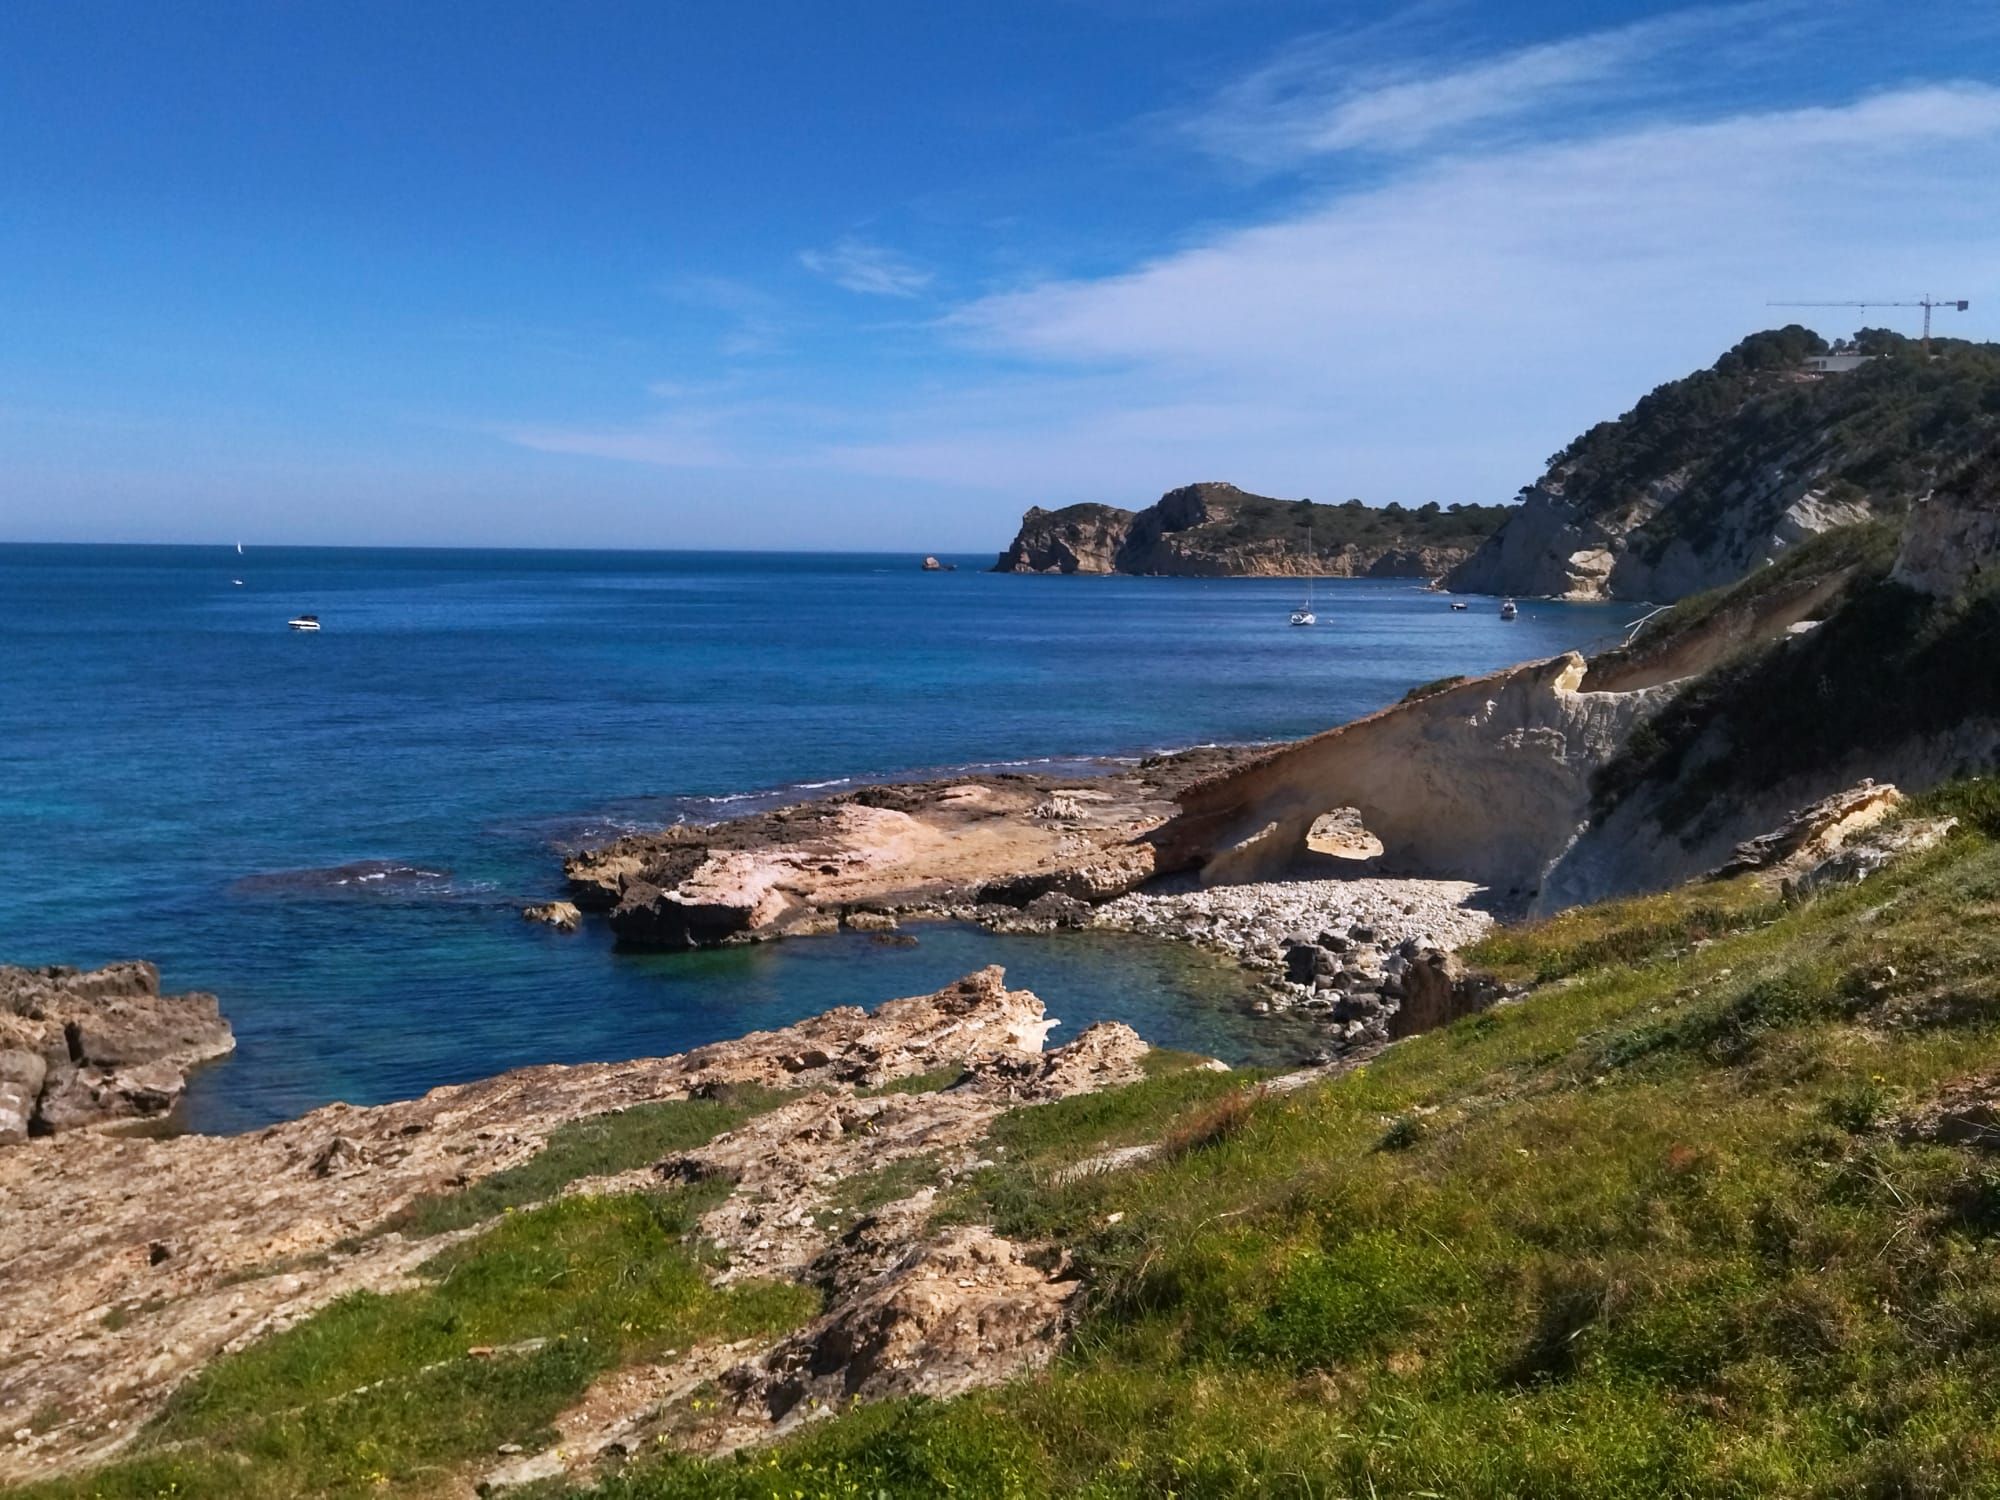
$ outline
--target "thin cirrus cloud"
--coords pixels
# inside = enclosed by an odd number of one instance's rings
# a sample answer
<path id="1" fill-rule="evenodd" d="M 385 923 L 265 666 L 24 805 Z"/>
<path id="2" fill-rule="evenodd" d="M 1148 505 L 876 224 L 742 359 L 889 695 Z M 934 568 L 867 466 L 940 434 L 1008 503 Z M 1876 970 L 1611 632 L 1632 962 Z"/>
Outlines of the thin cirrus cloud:
<path id="1" fill-rule="evenodd" d="M 1333 197 L 1282 219 L 1219 235 L 1114 277 L 1047 283 L 961 306 L 949 325 L 972 349 L 1040 367 L 1046 383 L 1040 409 L 1011 408 L 1006 428 L 987 422 L 906 434 L 823 456 L 834 463 L 944 481 L 969 475 L 1069 498 L 1110 498 L 1090 486 L 1123 481 L 1127 496 L 1195 477 L 1233 477 L 1276 493 L 1358 493 L 1372 499 L 1501 499 L 1535 473 L 1541 456 L 1659 382 L 1709 360 L 1750 329 L 1797 315 L 1766 310 L 1764 302 L 1856 287 L 1976 286 L 2000 256 L 2000 88 L 1960 85 L 1907 89 L 1840 106 L 1745 115 L 1711 123 L 1631 129 L 1591 140 L 1443 160 L 1381 188 Z"/>
<path id="2" fill-rule="evenodd" d="M 1406 149 L 1360 181 L 1319 188 L 1246 224 L 1212 229 L 1113 275 L 1044 279 L 961 303 L 933 322 L 922 384 L 877 381 L 865 406 L 833 395 L 809 423 L 749 401 L 688 399 L 651 421 L 515 434 L 531 446 L 668 464 L 698 452 L 705 463 L 900 479 L 992 493 L 996 510 L 1087 499 L 1135 502 L 1194 478 L 1228 478 L 1268 493 L 1406 500 L 1503 500 L 1575 431 L 1623 409 L 1652 385 L 1707 362 L 1751 329 L 1800 315 L 1766 310 L 1768 300 L 1923 291 L 1975 296 L 2000 255 L 2000 87 L 1968 82 L 1921 83 L 1809 105 L 1717 108 L 1687 94 L 1677 110 L 1607 108 L 1582 121 L 1564 107 L 1580 90 L 1606 88 L 1699 36 L 1719 47 L 1718 19 L 1780 14 L 1763 7 L 1703 11 L 1584 38 L 1555 59 L 1534 48 L 1361 92 L 1321 93 L 1314 134 L 1301 132 L 1309 111 L 1265 120 L 1268 161 L 1397 141 Z M 1495 120 L 1504 77 L 1562 117 L 1543 130 L 1471 128 Z M 1426 148 L 1402 124 L 1424 83 L 1458 133 Z M 1770 31 L 1741 25 L 1730 41 L 1740 59 L 1776 46 Z M 1952 329 L 1978 337 L 1984 303 Z M 1851 331 L 1838 312 L 1819 315 L 1828 334 Z"/>
<path id="3" fill-rule="evenodd" d="M 828 248 L 802 251 L 798 259 L 805 268 L 847 290 L 866 295 L 906 298 L 918 296 L 928 289 L 934 279 L 931 273 L 883 246 L 846 236 Z"/>
<path id="4" fill-rule="evenodd" d="M 1776 22 L 1798 13 L 1791 0 L 1755 0 L 1754 4 L 1699 8 L 1529 46 L 1442 69 L 1372 62 L 1360 37 L 1326 34 L 1297 41 L 1271 62 L 1230 83 L 1178 128 L 1202 150 L 1258 168 L 1279 169 L 1329 155 L 1353 152 L 1397 153 L 1416 150 L 1476 127 L 1535 117 L 1545 122 L 1553 111 L 1612 101 L 1629 106 L 1637 96 L 1663 96 L 1672 73 L 1684 76 L 1691 52 L 1700 47 L 1706 68 L 1767 58 L 1783 45 Z"/>

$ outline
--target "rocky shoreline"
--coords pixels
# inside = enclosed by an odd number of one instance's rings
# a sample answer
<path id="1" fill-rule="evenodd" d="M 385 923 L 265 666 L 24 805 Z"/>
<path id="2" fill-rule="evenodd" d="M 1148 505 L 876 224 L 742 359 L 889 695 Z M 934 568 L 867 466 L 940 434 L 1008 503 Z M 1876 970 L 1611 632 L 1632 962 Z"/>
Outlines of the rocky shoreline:
<path id="1" fill-rule="evenodd" d="M 558 1192 L 629 1193 L 694 1181 L 728 1187 L 699 1222 L 718 1279 L 792 1279 L 827 1290 L 820 1316 L 764 1347 L 700 1348 L 597 1392 L 563 1422 L 563 1444 L 482 1477 L 488 1489 L 552 1476 L 676 1415 L 675 1395 L 714 1378 L 730 1396 L 675 1442 L 697 1451 L 727 1451 L 828 1409 L 811 1397 L 838 1386 L 847 1398 L 953 1391 L 1003 1378 L 1052 1354 L 1081 1285 L 1057 1256 L 1043 1256 L 976 1226 L 930 1227 L 927 1210 L 937 1190 L 979 1162 L 986 1129 L 1005 1109 L 1137 1080 L 1148 1046 L 1126 1026 L 1104 1023 L 1051 1050 L 1043 1003 L 990 968 L 931 995 L 833 1010 L 794 1025 L 660 1059 L 531 1068 L 369 1109 L 336 1104 L 251 1135 L 148 1138 L 84 1129 L 0 1150 L 0 1385 L 0 1482 L 20 1481 L 106 1460 L 130 1443 L 175 1388 L 214 1358 L 293 1325 L 347 1293 L 403 1289 L 418 1265 L 492 1220 L 442 1234 L 413 1227 L 412 1211 L 537 1158 L 574 1123 L 679 1101 L 761 1100 L 739 1126 L 621 1174 L 577 1177 Z M 850 1177 L 921 1156 L 925 1182 L 866 1215 L 841 1209 L 835 1190 Z M 473 1347 L 469 1360 L 505 1353 Z"/>
<path id="2" fill-rule="evenodd" d="M 1157 872 L 1147 836 L 1175 816 L 1183 789 L 1255 759 L 1266 747 L 1202 747 L 1148 758 L 1095 776 L 1018 772 L 874 785 L 724 821 L 637 834 L 573 854 L 564 863 L 569 900 L 584 911 L 603 915 L 622 945 L 671 951 L 885 925 L 885 919 L 972 911 L 999 922 L 1047 897 L 1040 912 L 1055 923 L 1076 903 L 1098 903 L 1137 888 Z"/>
<path id="3" fill-rule="evenodd" d="M 1320 1024 L 1323 1058 L 1355 1055 L 1401 1034 L 1398 1016 L 1417 989 L 1440 994 L 1431 1007 L 1458 1013 L 1493 999 L 1464 989 L 1453 951 L 1481 935 L 1494 921 L 1492 893 L 1469 881 L 1387 878 L 1371 873 L 1380 848 L 1353 817 L 1323 817 L 1314 828 L 1318 867 L 1273 880 L 1204 887 L 1161 866 L 1158 836 L 1181 814 L 1187 790 L 1230 777 L 1274 754 L 1273 747 L 1206 747 L 1158 756 L 1093 777 L 1014 773 L 873 786 L 712 824 L 631 835 L 565 860 L 570 901 L 530 907 L 523 916 L 568 927 L 577 909 L 604 917 L 623 946 L 673 950 L 769 941 L 849 930 L 890 937 L 906 924 L 958 920 L 1008 935 L 1083 930 L 1130 933 L 1196 945 L 1241 965 L 1263 984 L 1257 1012 L 1294 1011 Z"/>
<path id="4" fill-rule="evenodd" d="M 1502 996 L 1498 987 L 1467 974 L 1454 953 L 1492 928 L 1496 915 L 1481 905 L 1484 889 L 1469 882 L 1361 877 L 1308 879 L 1128 894 L 1093 911 L 1091 926 L 1187 942 L 1233 959 L 1263 980 L 1271 997 L 1256 1008 L 1301 1011 L 1324 1023 L 1330 1056 L 1348 1056 L 1485 1007 Z"/>
<path id="5" fill-rule="evenodd" d="M 25 968 L 0 966 L 0 1147 L 88 1125 L 154 1119 L 168 1114 L 184 1092 L 187 1069 L 229 1053 L 236 1042 L 213 994 L 161 995 L 157 968 L 146 962 L 121 962 L 91 972 L 67 967 Z"/>

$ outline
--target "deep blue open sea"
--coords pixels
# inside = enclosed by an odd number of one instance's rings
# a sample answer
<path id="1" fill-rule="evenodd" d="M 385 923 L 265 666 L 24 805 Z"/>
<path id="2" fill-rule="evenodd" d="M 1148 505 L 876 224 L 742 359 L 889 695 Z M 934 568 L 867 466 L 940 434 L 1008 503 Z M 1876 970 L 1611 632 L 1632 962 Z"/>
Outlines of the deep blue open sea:
<path id="1" fill-rule="evenodd" d="M 240 1038 L 234 1057 L 197 1075 L 184 1115 L 197 1129 L 247 1129 L 329 1101 L 376 1102 L 525 1063 L 661 1054 L 842 1004 L 922 992 L 993 960 L 1044 997 L 1067 1037 L 1097 1018 L 1128 1019 L 1153 1040 L 1237 1058 L 1282 1057 L 1301 1039 L 1246 1016 L 1242 981 L 1208 959 L 1137 939 L 1081 935 L 1010 939 L 953 927 L 919 928 L 916 948 L 885 947 L 857 934 L 687 956 L 620 955 L 599 928 L 566 937 L 521 921 L 520 905 L 561 892 L 560 851 L 595 837 L 749 805 L 714 799 L 972 764 L 1135 753 L 1195 743 L 1263 740 L 1312 732 L 1390 703 L 1413 684 L 1605 640 L 1636 610 L 1529 602 L 1510 624 L 1484 599 L 1462 614 L 1406 582 L 1321 582 L 1317 630 L 1286 626 L 1298 585 L 1276 580 L 1071 579 L 990 575 L 983 555 L 937 575 L 890 556 L 146 547 L 0 545 L 0 962 L 94 964 L 124 956 L 156 959 L 168 988 L 214 990 Z M 310 610 L 325 621 L 318 636 L 288 632 L 286 618 Z"/>

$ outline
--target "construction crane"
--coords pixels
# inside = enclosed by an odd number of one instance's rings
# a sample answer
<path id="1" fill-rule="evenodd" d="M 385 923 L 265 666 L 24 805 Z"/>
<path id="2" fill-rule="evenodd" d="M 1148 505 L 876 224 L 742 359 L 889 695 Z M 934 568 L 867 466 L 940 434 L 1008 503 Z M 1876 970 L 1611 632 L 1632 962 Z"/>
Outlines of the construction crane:
<path id="1" fill-rule="evenodd" d="M 1922 348 L 1927 356 L 1930 351 L 1931 325 L 1933 309 L 1964 311 L 1969 309 L 1969 301 L 1964 299 L 1936 299 L 1927 294 L 1918 300 L 1896 300 L 1767 302 L 1768 307 L 1853 307 L 1865 310 L 1870 307 L 1919 307 L 1923 309 Z"/>

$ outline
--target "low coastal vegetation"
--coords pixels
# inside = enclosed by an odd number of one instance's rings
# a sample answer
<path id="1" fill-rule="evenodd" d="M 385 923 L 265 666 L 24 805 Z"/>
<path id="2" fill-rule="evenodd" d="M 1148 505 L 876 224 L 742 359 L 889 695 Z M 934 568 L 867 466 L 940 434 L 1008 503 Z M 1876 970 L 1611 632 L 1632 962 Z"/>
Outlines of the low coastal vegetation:
<path id="1" fill-rule="evenodd" d="M 2000 436 L 2000 344 L 1941 338 L 1924 345 L 1886 330 L 1866 329 L 1835 347 L 1805 327 L 1794 325 L 1749 335 L 1707 368 L 1659 386 L 1617 418 L 1596 424 L 1550 457 L 1545 474 L 1521 490 L 1523 502 L 1496 536 L 1447 576 L 1447 587 L 1477 592 L 1561 594 L 1660 601 L 1679 599 L 1743 577 L 1804 536 L 1867 520 L 1898 519 Z M 1841 361 L 1824 374 L 1812 361 L 1831 353 Z"/>
<path id="2" fill-rule="evenodd" d="M 728 1099 L 665 1100 L 576 1121 L 554 1130 L 542 1150 L 518 1166 L 487 1176 L 461 1191 L 421 1196 L 382 1227 L 417 1238 L 474 1226 L 509 1210 L 551 1199 L 574 1181 L 643 1169 L 667 1155 L 703 1144 L 784 1098 L 775 1091 L 744 1087 L 732 1090 Z"/>
<path id="3" fill-rule="evenodd" d="M 1498 530 L 1512 510 L 1508 506 L 1428 502 L 1411 508 L 1394 502 L 1378 507 L 1353 499 L 1331 504 L 1256 495 L 1225 483 L 1200 483 L 1173 490 L 1139 511 L 1092 503 L 1027 511 L 1015 540 L 995 568 L 1003 572 L 1123 573 L 1210 576 L 1325 573 L 1339 575 L 1432 576 L 1462 559 Z"/>
<path id="4" fill-rule="evenodd" d="M 1589 514 L 1621 508 L 1665 475 L 1683 472 L 1686 499 L 1641 529 L 1641 545 L 1657 554 L 1678 537 L 1700 545 L 1730 521 L 1732 508 L 1756 482 L 1759 468 L 1806 442 L 1832 467 L 1820 476 L 1831 500 L 1866 499 L 1879 509 L 1909 503 L 1967 459 L 2000 428 L 2000 346 L 1955 339 L 1934 339 L 1930 358 L 1916 341 L 1886 330 L 1863 330 L 1850 347 L 1868 361 L 1847 374 L 1815 382 L 1796 378 L 1802 360 L 1829 351 L 1827 341 L 1797 324 L 1747 337 L 1707 369 L 1656 388 L 1618 420 L 1599 423 L 1550 458 L 1550 473 L 1562 476 L 1565 496 Z"/>
<path id="5" fill-rule="evenodd" d="M 1895 536 L 1884 526 L 1857 526 L 1829 532 L 1786 561 L 1711 599 L 1705 596 L 1676 607 L 1697 616 L 1809 576 L 1839 574 L 1843 584 L 1820 623 L 1803 635 L 1768 649 L 1739 654 L 1696 679 L 1635 731 L 1596 779 L 1599 816 L 1643 794 L 1669 832 L 1699 833 L 1703 817 L 1726 807 L 1728 800 L 1765 792 L 1790 778 L 1825 773 L 1858 754 L 1878 760 L 1901 743 L 1948 745 L 1954 729 L 2000 717 L 2000 680 L 1990 668 L 2000 657 L 2000 578 L 1972 578 L 1956 592 L 1937 597 L 1892 578 Z"/>
<path id="6" fill-rule="evenodd" d="M 1496 931 L 1467 958 L 1531 988 L 1525 998 L 1403 1043 L 1356 1071 L 1289 1090 L 1159 1053 L 1140 1082 L 1003 1114 L 990 1132 L 986 1166 L 942 1188 L 933 1212 L 1067 1251 L 1092 1288 L 1083 1321 L 1054 1368 L 980 1395 L 859 1407 L 727 1460 L 643 1452 L 592 1492 L 603 1500 L 690 1496 L 1694 1494 L 2000 1494 L 1991 1435 L 2000 1416 L 2000 1167 L 1981 1146 L 2000 1098 L 2000 783 L 1971 780 L 1915 800 L 1911 812 L 1961 818 L 1949 840 L 1858 885 L 1796 903 L 1749 879 L 1698 885 Z M 551 1420 L 599 1372 L 693 1342 L 791 1326 L 814 1307 L 799 1288 L 708 1285 L 693 1230 L 703 1191 L 572 1197 L 511 1215 L 430 1261 L 416 1290 L 354 1297 L 213 1367 L 177 1397 L 136 1454 L 99 1473 L 26 1491 L 38 1497 L 351 1494 L 442 1490 L 503 1444 L 547 1445 Z M 889 1181 L 857 1181 L 866 1202 L 925 1181 L 913 1167 Z"/>
<path id="7" fill-rule="evenodd" d="M 1016 1210 L 990 1177 L 968 1187 L 982 1209 L 1079 1248 L 1099 1274 L 1091 1312 L 1056 1370 L 982 1396 L 858 1409 L 776 1448 L 719 1464 L 665 1457 L 638 1464 L 596 1492 L 607 1500 L 704 1495 L 1976 1494 L 2000 1492 L 1990 1438 L 2000 1411 L 2000 1305 L 1988 1270 L 2000 1241 L 2000 1170 L 1948 1125 L 2000 1091 L 1993 984 L 2000 971 L 2000 846 L 1982 815 L 1938 849 L 1857 887 L 1789 908 L 1747 884 L 1694 888 L 1498 934 L 1472 956 L 1513 972 L 1553 976 L 1525 1000 L 1406 1043 L 1347 1077 L 1287 1094 L 1246 1094 L 1229 1127 L 1128 1170 L 1062 1175 L 1105 1148 L 1098 1118 L 1119 1096 L 1030 1110 L 1032 1209 Z M 1992 811 L 2000 796 L 1982 782 L 1931 799 L 1935 805 Z M 1221 1096 L 1196 1090 L 1173 1118 L 1200 1120 Z"/>
<path id="8" fill-rule="evenodd" d="M 176 1394 L 135 1455 L 96 1473 L 19 1491 L 37 1497 L 247 1497 L 282 1500 L 300 1496 L 430 1492 L 442 1488 L 467 1462 L 510 1442 L 535 1442 L 598 1374 L 629 1361 L 708 1341 L 774 1334 L 801 1322 L 817 1309 L 813 1293 L 789 1284 L 749 1282 L 712 1287 L 692 1235 L 705 1195 L 690 1189 L 661 1193 L 571 1197 L 528 1212 L 504 1214 L 494 1228 L 425 1262 L 413 1290 L 349 1295 L 296 1327 L 219 1361 Z"/>

